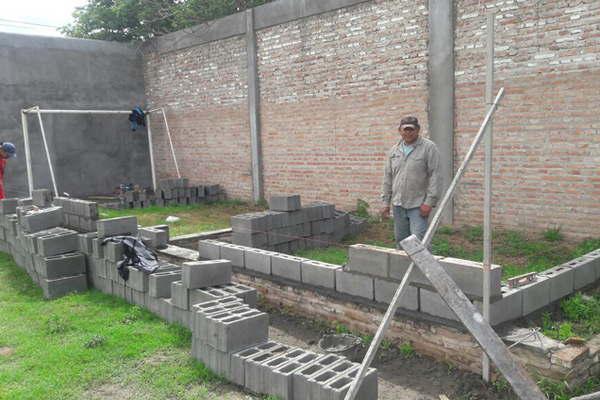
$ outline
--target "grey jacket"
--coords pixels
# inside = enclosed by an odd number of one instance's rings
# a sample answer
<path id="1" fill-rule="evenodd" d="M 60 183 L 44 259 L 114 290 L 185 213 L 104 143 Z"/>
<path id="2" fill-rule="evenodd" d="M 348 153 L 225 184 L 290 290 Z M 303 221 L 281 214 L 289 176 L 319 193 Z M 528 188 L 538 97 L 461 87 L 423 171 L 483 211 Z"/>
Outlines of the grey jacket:
<path id="1" fill-rule="evenodd" d="M 440 179 L 439 174 L 439 153 L 435 144 L 428 139 L 420 137 L 416 141 L 414 150 L 406 157 L 402 150 L 402 141 L 393 146 L 387 155 L 382 192 L 382 200 L 387 205 L 401 206 L 408 209 L 418 207 L 424 203 L 431 206 L 435 206 L 438 200 Z"/>

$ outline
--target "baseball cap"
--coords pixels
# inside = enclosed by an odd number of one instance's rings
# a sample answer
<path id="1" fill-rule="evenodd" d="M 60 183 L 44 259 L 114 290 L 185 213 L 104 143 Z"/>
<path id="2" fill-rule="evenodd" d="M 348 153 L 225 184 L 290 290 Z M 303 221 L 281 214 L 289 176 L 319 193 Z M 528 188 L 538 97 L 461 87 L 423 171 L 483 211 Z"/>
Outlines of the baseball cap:
<path id="1" fill-rule="evenodd" d="M 1 144 L 1 148 L 6 152 L 10 159 L 11 158 L 16 157 L 16 148 L 13 143 L 7 142 L 2 142 Z"/>
<path id="2" fill-rule="evenodd" d="M 401 119 L 399 130 L 409 126 L 414 128 L 416 129 L 420 127 L 419 123 L 417 118 L 413 116 L 409 116 Z"/>

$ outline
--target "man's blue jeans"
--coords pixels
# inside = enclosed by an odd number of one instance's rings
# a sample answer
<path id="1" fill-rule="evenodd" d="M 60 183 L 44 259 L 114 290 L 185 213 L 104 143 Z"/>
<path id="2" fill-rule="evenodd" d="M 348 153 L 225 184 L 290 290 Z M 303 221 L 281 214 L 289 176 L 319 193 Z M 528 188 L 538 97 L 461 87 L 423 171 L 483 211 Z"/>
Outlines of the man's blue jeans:
<path id="1" fill-rule="evenodd" d="M 421 241 L 427 229 L 428 219 L 429 218 L 421 216 L 419 207 L 415 208 L 407 209 L 400 206 L 393 206 L 394 222 L 394 230 L 397 248 L 401 250 L 400 242 L 412 234 L 416 235 Z"/>

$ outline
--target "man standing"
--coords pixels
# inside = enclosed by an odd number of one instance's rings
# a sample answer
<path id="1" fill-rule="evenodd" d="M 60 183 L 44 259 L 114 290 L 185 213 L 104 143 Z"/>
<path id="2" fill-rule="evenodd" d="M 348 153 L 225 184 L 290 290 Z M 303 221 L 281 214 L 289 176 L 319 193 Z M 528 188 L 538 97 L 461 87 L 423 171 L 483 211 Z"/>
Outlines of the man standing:
<path id="1" fill-rule="evenodd" d="M 399 130 L 402 140 L 391 148 L 386 159 L 382 193 L 382 199 L 385 204 L 381 214 L 385 218 L 389 217 L 390 207 L 393 206 L 395 240 L 398 247 L 400 241 L 413 234 L 422 239 L 427 228 L 428 218 L 439 197 L 439 153 L 437 147 L 432 141 L 419 136 L 420 126 L 416 117 L 410 116 L 401 120 Z"/>
<path id="2" fill-rule="evenodd" d="M 4 173 L 6 165 L 7 159 L 11 158 L 16 157 L 16 149 L 13 143 L 7 142 L 0 142 L 0 199 L 5 199 L 4 186 Z"/>

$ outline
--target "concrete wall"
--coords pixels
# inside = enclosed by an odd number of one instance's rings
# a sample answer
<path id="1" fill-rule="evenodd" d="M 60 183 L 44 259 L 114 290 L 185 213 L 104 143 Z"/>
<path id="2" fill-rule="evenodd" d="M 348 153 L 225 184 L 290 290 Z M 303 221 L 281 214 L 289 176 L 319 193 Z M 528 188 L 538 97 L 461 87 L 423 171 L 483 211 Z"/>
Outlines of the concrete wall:
<path id="1" fill-rule="evenodd" d="M 568 1 L 546 2 L 457 1 L 450 10 L 446 1 L 295 1 L 282 0 L 255 8 L 264 189 L 265 195 L 299 192 L 306 201 L 321 199 L 352 209 L 360 197 L 379 209 L 379 193 L 385 152 L 398 139 L 397 124 L 402 115 L 416 114 L 423 123 L 423 131 L 443 146 L 446 180 L 462 159 L 484 116 L 485 15 L 490 9 L 496 11 L 496 89 L 505 85 L 506 94 L 496 119 L 493 206 L 494 224 L 510 228 L 539 231 L 558 226 L 569 237 L 597 236 L 600 217 L 597 206 L 600 201 L 597 170 L 600 159 L 600 144 L 594 106 L 600 92 L 596 25 L 600 22 L 598 1 L 586 0 L 573 7 Z M 231 196 L 251 199 L 250 131 L 248 121 L 244 14 L 240 13 L 193 29 L 167 35 L 147 45 L 145 63 L 148 101 L 180 110 L 183 98 L 194 99 L 190 114 L 179 114 L 172 134 L 186 164 L 186 173 L 192 180 L 220 182 Z M 482 150 L 473 162 L 456 196 L 454 218 L 456 224 L 482 224 Z M 435 42 L 429 21 L 442 16 L 445 24 Z M 159 160 L 163 174 L 174 175 L 174 168 L 166 155 Z M 454 55 L 449 52 L 443 36 L 454 31 Z M 440 77 L 453 78 L 455 84 L 440 84 Z M 444 54 L 429 55 L 441 48 Z"/>
<path id="2" fill-rule="evenodd" d="M 15 142 L 19 157 L 9 161 L 5 178 L 7 196 L 24 196 L 27 192 L 25 160 L 21 129 L 20 109 L 38 105 L 42 108 L 85 109 L 130 109 L 137 104 L 144 104 L 144 87 L 140 56 L 133 46 L 97 41 L 41 37 L 0 33 L 0 140 Z M 130 132 L 126 115 L 94 116 L 48 115 L 43 117 L 59 191 L 79 196 L 112 192 L 121 182 L 133 182 L 145 185 L 151 184 L 146 130 Z M 30 115 L 28 119 L 30 128 L 35 188 L 52 187 L 36 115 Z"/>

